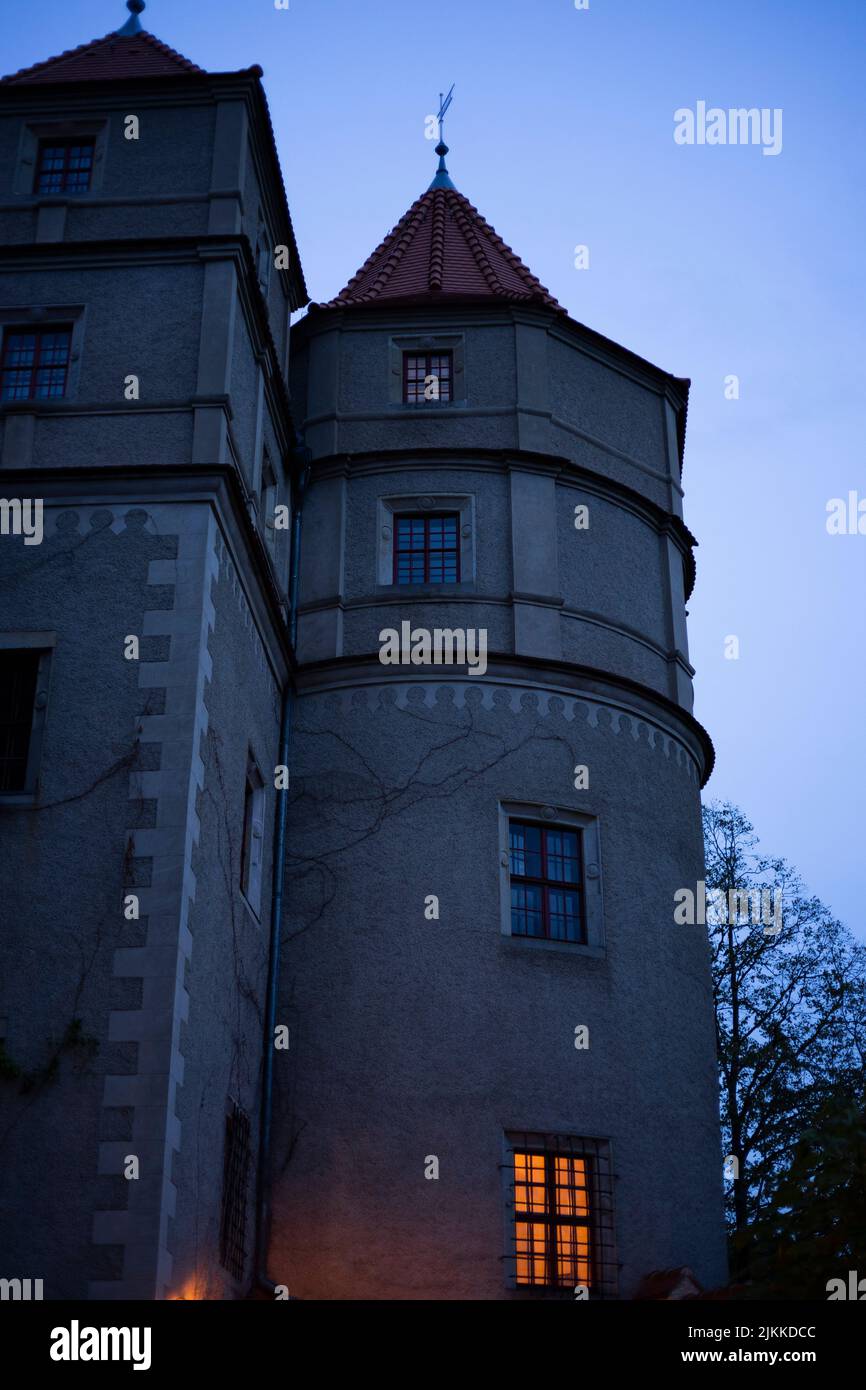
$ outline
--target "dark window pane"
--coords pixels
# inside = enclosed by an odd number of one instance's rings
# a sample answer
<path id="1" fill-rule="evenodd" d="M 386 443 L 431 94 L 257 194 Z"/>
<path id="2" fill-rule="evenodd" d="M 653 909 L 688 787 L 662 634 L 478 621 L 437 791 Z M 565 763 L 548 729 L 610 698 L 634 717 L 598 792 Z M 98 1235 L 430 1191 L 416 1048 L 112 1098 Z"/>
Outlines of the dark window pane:
<path id="1" fill-rule="evenodd" d="M 563 892 L 548 888 L 548 916 L 551 939 L 577 941 L 580 936 L 580 912 L 578 895 L 573 892 Z"/>
<path id="2" fill-rule="evenodd" d="M 394 574 L 395 582 L 432 583 L 457 582 L 459 578 L 459 556 L 458 517 L 444 516 L 395 517 Z"/>
<path id="3" fill-rule="evenodd" d="M 511 914 L 512 934 L 539 937 L 544 936 L 542 909 L 542 889 L 534 885 L 512 884 L 511 891 Z"/>
<path id="4" fill-rule="evenodd" d="M 21 791 L 25 786 L 39 659 L 37 651 L 0 650 L 0 791 Z"/>
<path id="5" fill-rule="evenodd" d="M 509 821 L 510 870 L 512 882 L 512 930 L 514 934 L 542 936 L 552 940 L 579 942 L 584 940 L 580 889 L 580 852 L 578 832 L 517 821 Z M 531 899 L 520 895 L 530 891 L 525 880 L 535 880 Z M 531 914 L 540 908 L 541 921 Z M 525 881 L 518 889 L 515 879 Z"/>
<path id="6" fill-rule="evenodd" d="M 540 878 L 542 870 L 541 847 L 541 830 L 535 826 L 512 822 L 510 827 L 511 873 L 525 877 Z"/>
<path id="7" fill-rule="evenodd" d="M 87 191 L 90 185 L 94 156 L 94 141 L 79 141 L 72 143 L 45 143 L 40 146 L 35 185 L 36 192 L 50 193 Z"/>
<path id="8" fill-rule="evenodd" d="M 546 831 L 547 877 L 553 881 L 573 883 L 578 880 L 577 836 L 572 833 L 556 830 Z"/>
<path id="9" fill-rule="evenodd" d="M 20 330 L 8 330 L 4 336 L 2 354 L 0 358 L 0 398 L 5 399 L 21 399 L 59 397 L 65 395 L 67 370 L 70 352 L 71 334 L 68 329 L 52 328 L 27 332 Z"/>

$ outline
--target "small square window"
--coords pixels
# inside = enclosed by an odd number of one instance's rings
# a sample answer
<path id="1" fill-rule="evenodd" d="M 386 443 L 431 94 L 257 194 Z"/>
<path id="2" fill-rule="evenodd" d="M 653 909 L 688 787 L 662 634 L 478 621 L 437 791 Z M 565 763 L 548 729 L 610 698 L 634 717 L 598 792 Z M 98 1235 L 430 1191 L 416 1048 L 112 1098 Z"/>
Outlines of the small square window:
<path id="1" fill-rule="evenodd" d="M 35 329 L 27 326 L 10 326 L 4 330 L 2 354 L 0 358 L 0 400 L 56 399 L 65 396 L 70 357 L 72 330 L 69 325 L 55 326 Z"/>
<path id="2" fill-rule="evenodd" d="M 460 517 L 457 513 L 396 515 L 394 519 L 393 583 L 402 584 L 443 584 L 460 582 Z"/>
<path id="3" fill-rule="evenodd" d="M 586 943 L 582 899 L 580 829 L 542 825 L 516 820 L 509 820 L 509 864 L 511 880 L 511 934 L 557 941 Z"/>
<path id="4" fill-rule="evenodd" d="M 509 1134 L 510 1201 L 513 1213 L 512 1242 L 509 1258 L 513 1283 L 518 1287 L 573 1290 L 581 1285 L 594 1297 L 615 1295 L 615 1268 L 613 1217 L 613 1188 L 609 1147 L 606 1141 L 565 1136 Z"/>
<path id="5" fill-rule="evenodd" d="M 76 139 L 72 140 L 44 140 L 40 142 L 34 192 L 45 194 L 77 194 L 86 192 L 90 189 L 94 163 L 95 143 L 94 139 Z"/>
<path id="6" fill-rule="evenodd" d="M 449 350 L 444 352 L 420 354 L 405 352 L 403 356 L 403 401 L 410 404 L 441 403 L 451 402 L 453 395 L 453 352 Z"/>

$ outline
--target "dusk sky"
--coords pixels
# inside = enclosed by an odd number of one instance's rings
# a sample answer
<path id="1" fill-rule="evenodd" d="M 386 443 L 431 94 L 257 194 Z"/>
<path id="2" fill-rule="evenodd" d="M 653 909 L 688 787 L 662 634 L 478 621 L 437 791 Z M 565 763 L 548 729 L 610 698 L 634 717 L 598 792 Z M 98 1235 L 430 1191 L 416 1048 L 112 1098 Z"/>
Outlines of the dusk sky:
<path id="1" fill-rule="evenodd" d="M 424 127 L 441 91 L 457 84 L 445 131 L 453 181 L 575 318 L 692 383 L 684 477 L 686 522 L 699 540 L 696 589 L 690 605 L 690 657 L 697 670 L 695 713 L 713 737 L 718 761 L 704 796 L 736 800 L 753 821 L 767 851 L 784 855 L 800 869 L 810 889 L 864 937 L 864 691 L 866 534 L 828 535 L 827 503 L 855 491 L 864 502 L 864 146 L 863 58 L 866 27 L 864 0 L 655 0 L 591 0 L 587 11 L 568 0 L 292 0 L 285 12 L 268 0 L 149 0 L 143 25 L 199 65 L 218 72 L 261 63 L 309 293 L 316 300 L 334 295 L 430 181 L 436 161 Z M 45 0 L 6 9 L 0 66 L 6 73 L 120 27 L 127 15 L 122 0 Z M 781 152 L 750 146 L 676 144 L 674 111 L 717 106 L 781 110 Z M 575 246 L 589 246 L 590 269 L 574 269 Z M 725 399 L 725 378 L 739 377 L 739 399 Z M 739 660 L 724 659 L 727 637 L 739 638 Z"/>

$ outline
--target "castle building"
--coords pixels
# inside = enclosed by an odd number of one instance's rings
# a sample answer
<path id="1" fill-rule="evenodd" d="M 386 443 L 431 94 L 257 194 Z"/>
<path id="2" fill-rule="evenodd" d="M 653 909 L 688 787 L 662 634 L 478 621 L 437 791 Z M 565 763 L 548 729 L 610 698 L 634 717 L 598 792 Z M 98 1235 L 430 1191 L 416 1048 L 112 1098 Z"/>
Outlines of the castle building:
<path id="1" fill-rule="evenodd" d="M 699 790 L 712 765 L 712 744 L 693 716 L 685 605 L 694 580 L 693 540 L 682 518 L 682 471 L 688 385 L 572 319 L 451 181 L 443 142 L 433 182 L 340 293 L 289 323 L 308 300 L 258 69 L 206 74 L 141 28 L 139 0 L 122 30 L 0 81 L 0 496 L 8 526 L 0 541 L 0 845 L 3 897 L 0 1084 L 0 1275 L 44 1278 L 46 1298 L 233 1298 L 259 1292 L 316 1299 L 630 1298 L 650 1271 L 688 1266 L 705 1287 L 725 1281 L 717 1088 L 707 940 L 673 922 L 674 893 L 703 877 Z"/>

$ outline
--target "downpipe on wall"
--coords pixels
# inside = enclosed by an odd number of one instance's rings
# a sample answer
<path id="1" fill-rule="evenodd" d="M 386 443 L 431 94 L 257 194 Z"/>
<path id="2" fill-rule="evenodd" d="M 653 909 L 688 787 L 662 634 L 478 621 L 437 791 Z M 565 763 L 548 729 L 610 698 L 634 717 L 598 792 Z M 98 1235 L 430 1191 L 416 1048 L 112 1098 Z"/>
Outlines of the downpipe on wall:
<path id="1" fill-rule="evenodd" d="M 263 1041 L 263 1065 L 257 1181 L 255 1267 L 255 1286 L 273 1295 L 278 1286 L 266 1275 L 271 1213 L 270 1149 L 272 1140 L 274 1044 L 279 983 L 280 935 L 284 891 L 288 788 L 277 790 L 273 851 L 273 881 L 265 1019 Z M 296 650 L 302 509 L 311 469 L 311 453 L 302 445 L 294 453 L 304 462 L 294 500 L 289 587 L 289 637 L 293 657 Z M 292 683 L 289 677 L 283 689 L 278 760 L 279 765 L 289 766 L 293 710 Z"/>

